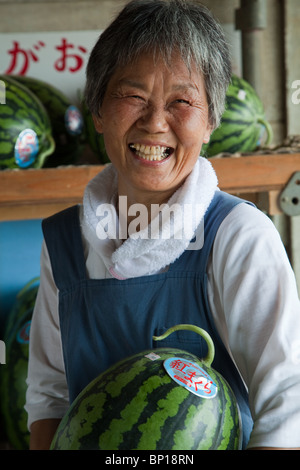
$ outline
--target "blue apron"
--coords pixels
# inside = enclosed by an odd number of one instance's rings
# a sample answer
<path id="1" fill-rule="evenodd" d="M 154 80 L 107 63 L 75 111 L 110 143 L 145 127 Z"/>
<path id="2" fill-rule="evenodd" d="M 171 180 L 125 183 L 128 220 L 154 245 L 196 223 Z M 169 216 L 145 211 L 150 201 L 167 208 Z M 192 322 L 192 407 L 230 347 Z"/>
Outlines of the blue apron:
<path id="1" fill-rule="evenodd" d="M 160 347 L 172 347 L 186 350 L 203 359 L 207 352 L 206 342 L 196 333 L 188 331 L 177 331 L 162 341 L 156 342 L 152 340 L 153 335 L 160 335 L 170 327 L 182 323 L 194 324 L 206 330 L 212 337 L 215 347 L 215 357 L 212 367 L 221 373 L 231 386 L 238 401 L 243 423 L 243 448 L 247 444 L 253 424 L 248 405 L 248 394 L 237 370 L 224 345 L 216 329 L 208 303 L 206 266 L 216 233 L 223 219 L 242 200 L 218 190 L 205 215 L 204 226 L 204 244 L 201 250 L 187 250 L 163 273 L 124 280 L 112 279 L 87 279 L 85 263 L 77 205 L 43 220 L 43 231 L 51 262 L 55 282 L 59 291 L 59 314 L 64 361 L 71 403 L 86 385 L 99 374 L 121 359 L 145 350 Z"/>

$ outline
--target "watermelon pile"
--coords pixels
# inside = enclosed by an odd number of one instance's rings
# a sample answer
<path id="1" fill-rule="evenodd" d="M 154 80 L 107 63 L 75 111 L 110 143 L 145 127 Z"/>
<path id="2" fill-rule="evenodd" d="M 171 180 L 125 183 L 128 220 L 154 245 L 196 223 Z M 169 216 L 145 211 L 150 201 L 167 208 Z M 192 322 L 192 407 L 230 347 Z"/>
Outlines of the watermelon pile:
<path id="1" fill-rule="evenodd" d="M 51 124 L 52 134 L 55 141 L 55 150 L 49 159 L 46 161 L 44 166 L 51 167 L 75 163 L 83 150 L 84 136 L 84 126 L 82 114 L 78 107 L 73 104 L 62 92 L 55 87 L 43 81 L 31 77 L 19 76 L 12 77 L 33 92 L 43 104 L 48 113 Z"/>
<path id="2" fill-rule="evenodd" d="M 93 380 L 77 397 L 60 423 L 51 445 L 52 450 L 169 450 L 230 450 L 239 449 L 241 440 L 241 428 L 239 412 L 234 394 L 222 376 L 211 367 L 214 352 L 213 343 L 209 336 L 199 328 L 188 325 L 178 325 L 168 331 L 163 337 L 177 329 L 190 329 L 203 335 L 208 343 L 209 352 L 207 358 L 200 360 L 194 355 L 182 350 L 169 348 L 159 348 L 142 352 L 119 362 Z"/>
<path id="3" fill-rule="evenodd" d="M 1 366 L 0 373 L 0 409 L 5 435 L 13 449 L 20 450 L 25 450 L 29 448 L 29 432 L 27 428 L 27 414 L 24 409 L 26 392 L 27 388 L 26 381 L 27 375 L 29 348 L 29 334 L 32 315 L 38 288 L 38 279 L 34 279 L 27 284 L 20 292 L 17 296 L 16 301 L 9 315 L 4 335 L 4 340 L 6 347 L 6 364 Z"/>
<path id="4" fill-rule="evenodd" d="M 233 75 L 226 96 L 226 107 L 222 117 L 221 124 L 211 135 L 210 142 L 202 146 L 202 154 L 206 156 L 211 157 L 220 153 L 227 153 L 250 152 L 254 151 L 263 145 L 268 146 L 271 142 L 273 137 L 272 128 L 266 119 L 263 104 L 254 89 L 248 82 L 243 79 Z"/>
<path id="5" fill-rule="evenodd" d="M 13 168 L 25 169 L 30 168 L 55 167 L 60 165 L 75 164 L 82 153 L 86 142 L 84 130 L 84 122 L 81 110 L 76 106 L 58 89 L 44 81 L 30 77 L 5 75 L 0 76 L 5 85 L 5 103 L 0 105 L 0 169 Z"/>
<path id="6" fill-rule="evenodd" d="M 22 169 L 48 167 L 56 167 L 62 165 L 77 164 L 88 145 L 96 158 L 96 162 L 103 164 L 110 162 L 105 149 L 103 136 L 96 132 L 92 117 L 84 103 L 79 108 L 67 98 L 60 90 L 46 82 L 32 77 L 12 75 L 1 75 L 0 80 L 5 84 L 5 90 L 2 90 L 0 112 L 0 170 L 17 168 Z"/>
<path id="7" fill-rule="evenodd" d="M 55 150 L 55 143 L 51 131 L 51 124 L 47 113 L 41 101 L 27 88 L 12 78 L 7 76 L 0 76 L 0 80 L 5 83 L 5 103 L 0 105 L 0 169 L 13 168 L 39 168 L 43 166 L 46 159 Z"/>

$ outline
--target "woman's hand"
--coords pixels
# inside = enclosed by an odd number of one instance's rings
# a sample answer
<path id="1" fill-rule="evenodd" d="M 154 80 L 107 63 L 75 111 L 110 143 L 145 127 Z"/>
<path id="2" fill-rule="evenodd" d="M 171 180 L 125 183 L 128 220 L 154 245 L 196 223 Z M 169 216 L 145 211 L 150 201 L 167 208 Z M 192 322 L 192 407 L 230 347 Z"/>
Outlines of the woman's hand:
<path id="1" fill-rule="evenodd" d="M 30 450 L 49 450 L 52 441 L 57 428 L 61 420 L 59 419 L 43 419 L 34 422 L 31 426 L 30 446 Z"/>

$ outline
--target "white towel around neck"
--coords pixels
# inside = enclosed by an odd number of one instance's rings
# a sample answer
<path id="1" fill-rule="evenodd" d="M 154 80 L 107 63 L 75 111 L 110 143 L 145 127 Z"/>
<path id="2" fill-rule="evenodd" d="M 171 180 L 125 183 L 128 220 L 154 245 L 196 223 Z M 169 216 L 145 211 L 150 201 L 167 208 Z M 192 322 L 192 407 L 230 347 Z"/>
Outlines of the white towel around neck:
<path id="1" fill-rule="evenodd" d="M 203 157 L 199 157 L 192 171 L 183 184 L 172 196 L 163 210 L 153 219 L 148 227 L 135 233 L 130 234 L 129 238 L 123 240 L 118 239 L 119 219 L 117 212 L 118 182 L 117 172 L 112 163 L 90 181 L 85 190 L 83 201 L 83 211 L 82 228 L 84 236 L 102 259 L 112 276 L 121 279 L 143 276 L 160 272 L 177 259 L 189 246 L 191 241 L 194 237 L 217 188 L 218 181 L 214 170 L 210 162 Z M 157 219 L 165 214 L 164 224 L 159 224 Z M 168 217 L 171 212 L 174 218 Z"/>

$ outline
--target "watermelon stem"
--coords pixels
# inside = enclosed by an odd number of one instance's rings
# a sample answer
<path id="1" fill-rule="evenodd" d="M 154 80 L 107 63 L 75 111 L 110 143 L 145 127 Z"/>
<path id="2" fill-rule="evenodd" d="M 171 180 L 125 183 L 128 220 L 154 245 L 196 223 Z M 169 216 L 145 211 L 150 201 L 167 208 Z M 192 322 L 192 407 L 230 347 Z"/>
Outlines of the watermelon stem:
<path id="1" fill-rule="evenodd" d="M 207 367 L 210 367 L 213 361 L 215 355 L 215 351 L 214 344 L 211 337 L 206 331 L 199 327 L 194 325 L 186 324 L 180 324 L 172 327 L 168 329 L 165 333 L 160 336 L 153 336 L 153 340 L 158 341 L 162 340 L 174 332 L 180 330 L 189 330 L 195 332 L 205 339 L 208 347 L 208 353 L 205 358 L 201 359 Z"/>
<path id="2" fill-rule="evenodd" d="M 273 130 L 271 126 L 268 121 L 263 119 L 264 118 L 258 118 L 257 122 L 265 127 L 267 134 L 267 138 L 265 143 L 265 147 L 266 146 L 270 145 L 273 139 Z"/>

